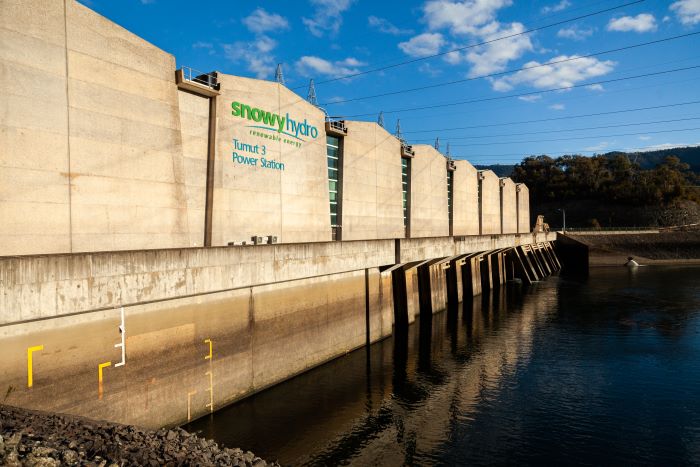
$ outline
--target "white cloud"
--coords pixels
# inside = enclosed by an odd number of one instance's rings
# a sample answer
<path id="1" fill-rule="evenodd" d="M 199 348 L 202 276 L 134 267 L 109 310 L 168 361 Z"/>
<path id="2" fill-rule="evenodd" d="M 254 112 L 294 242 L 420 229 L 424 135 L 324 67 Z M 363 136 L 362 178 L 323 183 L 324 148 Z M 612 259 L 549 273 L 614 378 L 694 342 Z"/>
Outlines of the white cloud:
<path id="1" fill-rule="evenodd" d="M 540 89 L 569 87 L 591 78 L 605 75 L 613 71 L 616 63 L 612 61 L 601 61 L 592 57 L 589 57 L 543 66 L 537 61 L 530 61 L 524 65 L 525 69 L 511 75 L 493 81 L 494 90 L 507 91 L 520 84 L 526 85 Z M 557 62 L 578 57 L 562 55 L 552 58 L 549 62 Z"/>
<path id="2" fill-rule="evenodd" d="M 585 147 L 584 150 L 587 151 L 600 151 L 604 150 L 612 145 L 612 143 L 607 141 L 602 141 L 596 145 L 592 146 Z"/>
<path id="3" fill-rule="evenodd" d="M 302 75 L 308 77 L 318 76 L 339 77 L 360 72 L 359 67 L 366 65 L 366 64 L 352 57 L 349 57 L 343 60 L 334 62 L 315 56 L 302 56 L 295 64 L 297 71 Z"/>
<path id="4" fill-rule="evenodd" d="M 591 84 L 593 85 L 586 86 L 586 89 L 593 91 L 604 91 L 604 89 L 603 85 L 599 84 Z"/>
<path id="5" fill-rule="evenodd" d="M 493 42 L 469 50 L 466 54 L 466 60 L 473 65 L 469 73 L 471 77 L 485 75 L 505 70 L 510 61 L 520 58 L 525 52 L 534 50 L 530 38 L 526 35 L 521 35 Z M 518 34 L 524 31 L 525 27 L 520 23 L 513 23 L 509 26 L 504 28 L 501 24 L 496 24 L 492 33 L 484 37 L 485 40 L 490 40 L 495 38 Z"/>
<path id="6" fill-rule="evenodd" d="M 669 149 L 681 147 L 696 147 L 700 146 L 700 141 L 695 143 L 665 143 L 644 147 L 646 148 L 629 148 L 625 150 L 628 152 L 644 152 L 660 150 L 665 149 Z"/>
<path id="7" fill-rule="evenodd" d="M 316 8 L 312 18 L 302 18 L 302 22 L 315 37 L 322 37 L 326 33 L 332 36 L 336 35 L 339 31 L 342 24 L 342 13 L 349 9 L 354 0 L 310 0 L 310 3 Z"/>
<path id="8" fill-rule="evenodd" d="M 260 34 L 269 32 L 273 32 L 288 29 L 289 25 L 287 19 L 278 14 L 266 12 L 263 8 L 258 8 L 253 12 L 242 20 L 243 24 L 252 32 Z"/>
<path id="9" fill-rule="evenodd" d="M 410 39 L 409 41 L 399 43 L 398 46 L 402 51 L 408 55 L 415 57 L 422 57 L 438 53 L 445 42 L 445 41 L 441 33 L 424 33 Z"/>
<path id="10" fill-rule="evenodd" d="M 264 33 L 278 32 L 289 27 L 288 21 L 280 15 L 267 13 L 263 8 L 259 8 L 241 21 L 249 30 L 255 34 L 254 40 L 248 41 L 238 41 L 234 43 L 223 45 L 224 53 L 227 58 L 233 62 L 242 64 L 258 78 L 263 79 L 272 75 L 276 66 L 276 60 L 273 51 L 278 46 L 278 42 Z"/>
<path id="11" fill-rule="evenodd" d="M 431 30 L 447 28 L 454 34 L 478 34 L 481 27 L 486 24 L 494 21 L 498 10 L 512 4 L 512 0 L 465 0 L 461 1 L 439 0 L 430 0 L 423 6 L 424 18 Z"/>
<path id="12" fill-rule="evenodd" d="M 647 141 L 652 139 L 652 137 L 647 135 L 642 135 L 644 136 L 639 136 L 639 139 L 643 141 Z"/>
<path id="13" fill-rule="evenodd" d="M 572 26 L 567 28 L 561 28 L 557 33 L 557 37 L 575 40 L 581 41 L 590 36 L 595 32 L 593 28 L 582 29 L 576 25 Z"/>
<path id="14" fill-rule="evenodd" d="M 532 95 L 522 96 L 518 97 L 518 99 L 526 102 L 535 102 L 541 99 L 542 97 L 541 95 L 537 94 L 536 95 Z"/>
<path id="15" fill-rule="evenodd" d="M 548 107 L 548 108 L 553 110 L 560 111 L 565 110 L 565 105 L 560 103 L 556 103 L 558 104 L 553 104 L 549 106 Z"/>
<path id="16" fill-rule="evenodd" d="M 214 46 L 212 43 L 208 42 L 200 41 L 196 41 L 192 46 L 193 49 L 206 51 L 209 55 L 214 55 L 215 53 Z"/>
<path id="17" fill-rule="evenodd" d="M 438 68 L 436 68 L 429 63 L 425 62 L 419 66 L 418 70 L 423 73 L 432 77 L 434 77 L 438 76 L 442 74 L 442 70 Z"/>
<path id="18" fill-rule="evenodd" d="M 386 19 L 374 16 L 368 16 L 368 24 L 372 27 L 383 33 L 394 35 L 410 34 L 414 31 L 410 29 L 402 29 L 396 26 L 390 22 Z"/>
<path id="19" fill-rule="evenodd" d="M 561 0 L 560 2 L 554 5 L 542 7 L 541 12 L 544 14 L 554 13 L 557 12 L 562 11 L 571 6 L 571 2 L 568 0 Z"/>
<path id="20" fill-rule="evenodd" d="M 700 0 L 679 0 L 670 5 L 670 10 L 675 12 L 680 22 L 685 25 L 694 25 L 700 22 Z"/>
<path id="21" fill-rule="evenodd" d="M 346 101 L 346 98 L 345 98 L 341 96 L 333 96 L 326 101 L 329 103 L 342 103 Z"/>
<path id="22" fill-rule="evenodd" d="M 500 9 L 512 5 L 513 0 L 428 0 L 423 7 L 423 20 L 427 25 L 429 31 L 398 45 L 404 52 L 412 56 L 421 56 L 430 55 L 429 50 L 435 53 L 448 43 L 442 32 L 446 31 L 455 39 L 455 43 L 450 44 L 450 48 L 457 48 L 477 42 L 494 41 L 484 45 L 446 54 L 443 58 L 447 63 L 454 65 L 465 63 L 472 64 L 469 76 L 474 77 L 504 70 L 510 61 L 518 59 L 525 53 L 534 49 L 529 35 L 520 35 L 526 28 L 520 23 L 500 23 L 497 19 L 497 14 Z M 512 35 L 516 37 L 503 38 Z"/>
<path id="23" fill-rule="evenodd" d="M 257 78 L 265 78 L 270 76 L 274 72 L 276 63 L 274 57 L 271 53 L 277 45 L 277 42 L 268 36 L 262 35 L 256 37 L 256 41 L 245 42 L 241 41 L 224 45 L 224 52 L 227 58 L 235 63 L 244 63 L 249 71 L 253 72 Z"/>
<path id="24" fill-rule="evenodd" d="M 607 31 L 616 31 L 625 32 L 632 31 L 640 33 L 655 31 L 657 30 L 657 25 L 655 17 L 651 14 L 643 13 L 634 17 L 626 16 L 610 20 L 607 26 Z"/>

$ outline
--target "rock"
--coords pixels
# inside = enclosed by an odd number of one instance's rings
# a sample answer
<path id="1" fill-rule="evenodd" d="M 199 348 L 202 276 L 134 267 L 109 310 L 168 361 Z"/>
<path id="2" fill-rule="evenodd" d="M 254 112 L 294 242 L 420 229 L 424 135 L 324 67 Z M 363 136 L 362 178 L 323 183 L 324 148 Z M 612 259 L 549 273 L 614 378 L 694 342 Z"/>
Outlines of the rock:
<path id="1" fill-rule="evenodd" d="M 14 449 L 20 443 L 22 436 L 22 432 L 17 432 L 9 437 L 5 443 L 6 444 L 8 449 Z"/>
<path id="2" fill-rule="evenodd" d="M 56 450 L 52 448 L 39 446 L 33 449 L 31 454 L 36 457 L 52 457 L 56 454 Z"/>
<path id="3" fill-rule="evenodd" d="M 74 465 L 78 464 L 79 458 L 78 453 L 70 449 L 62 452 L 62 460 L 65 464 L 70 465 Z M 70 443 L 73 444 L 75 443 Z"/>
<path id="4" fill-rule="evenodd" d="M 12 467 L 27 465 L 42 467 L 53 467 L 58 465 L 73 466 L 117 467 L 125 465 L 153 466 L 184 465 L 215 466 L 222 465 L 234 465 L 262 467 L 268 464 L 250 452 L 244 452 L 240 449 L 230 449 L 179 428 L 148 431 L 135 427 L 88 420 L 81 418 L 44 413 L 9 407 L 0 405 L 0 465 Z M 271 462 L 272 467 L 279 465 Z"/>
<path id="5" fill-rule="evenodd" d="M 56 467 L 61 465 L 57 460 L 50 457 L 36 457 L 31 455 L 25 460 L 24 465 L 27 467 Z"/>
<path id="6" fill-rule="evenodd" d="M 19 456 L 16 450 L 12 450 L 5 458 L 4 461 L 4 466 L 7 467 L 21 467 L 22 465 L 19 459 Z"/>

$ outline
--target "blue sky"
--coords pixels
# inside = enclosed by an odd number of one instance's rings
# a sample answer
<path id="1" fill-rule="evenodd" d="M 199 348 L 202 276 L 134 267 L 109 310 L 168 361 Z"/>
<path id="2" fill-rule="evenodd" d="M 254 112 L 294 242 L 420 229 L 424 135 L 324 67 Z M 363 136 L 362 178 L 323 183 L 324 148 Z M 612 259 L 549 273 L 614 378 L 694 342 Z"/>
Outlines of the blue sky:
<path id="1" fill-rule="evenodd" d="M 231 0 L 197 8 L 182 0 L 82 0 L 84 4 L 175 56 L 179 66 L 273 80 L 277 63 L 282 63 L 287 86 L 306 97 L 309 78 L 315 78 L 318 101 L 329 114 L 373 121 L 382 110 L 386 128 L 393 132 L 398 118 L 405 137 L 411 143 L 433 143 L 438 136 L 444 153 L 449 142 L 451 155 L 477 164 L 514 163 L 531 154 L 593 153 L 681 145 L 700 144 L 700 102 L 700 79 L 700 67 L 665 73 L 660 72 L 700 66 L 700 34 L 591 57 L 577 57 L 700 31 L 700 0 L 645 0 L 600 14 L 595 13 L 629 3 L 633 0 L 530 0 L 448 0 L 394 1 L 344 0 L 249 1 Z M 416 62 L 345 79 L 334 79 L 409 60 Z M 431 85 L 440 86 L 379 97 L 344 101 Z M 516 36 L 482 45 L 478 44 L 510 35 Z M 655 75 L 609 82 L 617 79 L 651 74 Z M 461 48 L 431 59 L 425 57 Z M 516 34 L 542 27 L 531 34 Z M 650 107 L 654 109 L 617 112 Z"/>

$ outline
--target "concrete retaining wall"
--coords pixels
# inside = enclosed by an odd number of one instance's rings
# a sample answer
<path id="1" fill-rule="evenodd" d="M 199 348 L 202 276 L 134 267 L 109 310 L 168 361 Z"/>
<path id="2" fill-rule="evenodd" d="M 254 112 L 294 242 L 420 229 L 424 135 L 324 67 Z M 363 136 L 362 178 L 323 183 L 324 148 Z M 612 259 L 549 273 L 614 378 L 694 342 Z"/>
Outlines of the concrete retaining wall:
<path id="1" fill-rule="evenodd" d="M 392 283 L 375 268 L 240 289 L 213 294 L 125 307 L 126 348 L 127 364 L 119 367 L 120 349 L 113 346 L 120 341 L 120 309 L 113 309 L 77 316 L 68 316 L 0 328 L 0 346 L 3 350 L 3 363 L 0 367 L 0 379 L 5 403 L 29 408 L 62 412 L 153 428 L 186 422 L 190 418 L 194 418 L 350 351 L 366 343 L 368 328 L 373 342 L 391 334 L 393 320 Z M 32 388 L 27 387 L 27 351 L 37 346 L 42 349 L 32 352 Z M 98 380 L 99 365 L 103 365 L 101 385 Z"/>
<path id="2" fill-rule="evenodd" d="M 548 240 L 544 234 L 499 236 L 347 242 L 83 254 L 8 258 L 0 258 L 0 346 L 3 350 L 0 378 L 6 403 L 31 408 L 64 412 L 151 427 L 183 423 L 189 417 L 198 416 L 364 345 L 392 334 L 394 323 L 394 260 L 407 257 L 401 267 L 407 325 L 416 319 L 425 299 L 434 313 L 447 304 L 448 289 L 445 268 L 451 258 L 438 260 L 422 259 L 451 257 L 473 248 L 478 251 Z M 127 366 L 117 366 L 121 358 L 120 306 L 124 306 Z M 431 255 L 441 251 L 452 251 L 449 255 L 426 256 L 416 261 L 407 260 L 413 255 Z M 422 266 L 427 264 L 428 282 L 421 278 Z M 101 365 L 103 382 L 97 383 Z M 28 374 L 34 378 L 29 388 Z M 30 353 L 33 367 L 28 369 Z"/>

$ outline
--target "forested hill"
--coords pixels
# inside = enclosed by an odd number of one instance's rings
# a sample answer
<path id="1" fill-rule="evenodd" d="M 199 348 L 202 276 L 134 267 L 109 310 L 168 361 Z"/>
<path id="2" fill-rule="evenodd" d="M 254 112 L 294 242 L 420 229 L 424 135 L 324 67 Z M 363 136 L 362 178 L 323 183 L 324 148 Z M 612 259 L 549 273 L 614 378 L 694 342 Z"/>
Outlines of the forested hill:
<path id="1" fill-rule="evenodd" d="M 678 157 L 683 162 L 689 165 L 691 171 L 700 174 L 700 145 L 693 147 L 681 147 L 652 151 L 630 153 L 620 152 L 613 152 L 602 154 L 602 157 L 613 158 L 619 155 L 625 155 L 629 158 L 631 162 L 639 165 L 641 169 L 652 169 L 664 162 L 664 158 L 671 155 Z M 500 177 L 504 177 L 511 176 L 516 165 L 500 164 L 492 165 L 474 165 L 478 170 L 491 170 Z"/>
<path id="2" fill-rule="evenodd" d="M 643 169 L 652 169 L 664 162 L 665 157 L 670 156 L 675 156 L 679 158 L 681 162 L 688 164 L 693 172 L 700 174 L 700 145 L 693 147 L 681 147 L 654 151 L 630 153 L 614 152 L 603 154 L 607 157 L 614 157 L 618 155 L 627 155 L 633 163 L 637 163 Z"/>
<path id="3" fill-rule="evenodd" d="M 527 157 L 513 169 L 512 179 L 516 182 L 525 183 L 529 189 L 532 214 L 543 214 L 549 219 L 561 217 L 557 213 L 565 209 L 570 226 L 593 227 L 682 225 L 700 222 L 700 174 L 690 170 L 689 164 L 672 155 L 665 155 L 661 161 L 650 168 L 642 168 L 640 159 L 623 153 L 589 156 L 563 156 L 555 159 L 547 156 Z"/>

